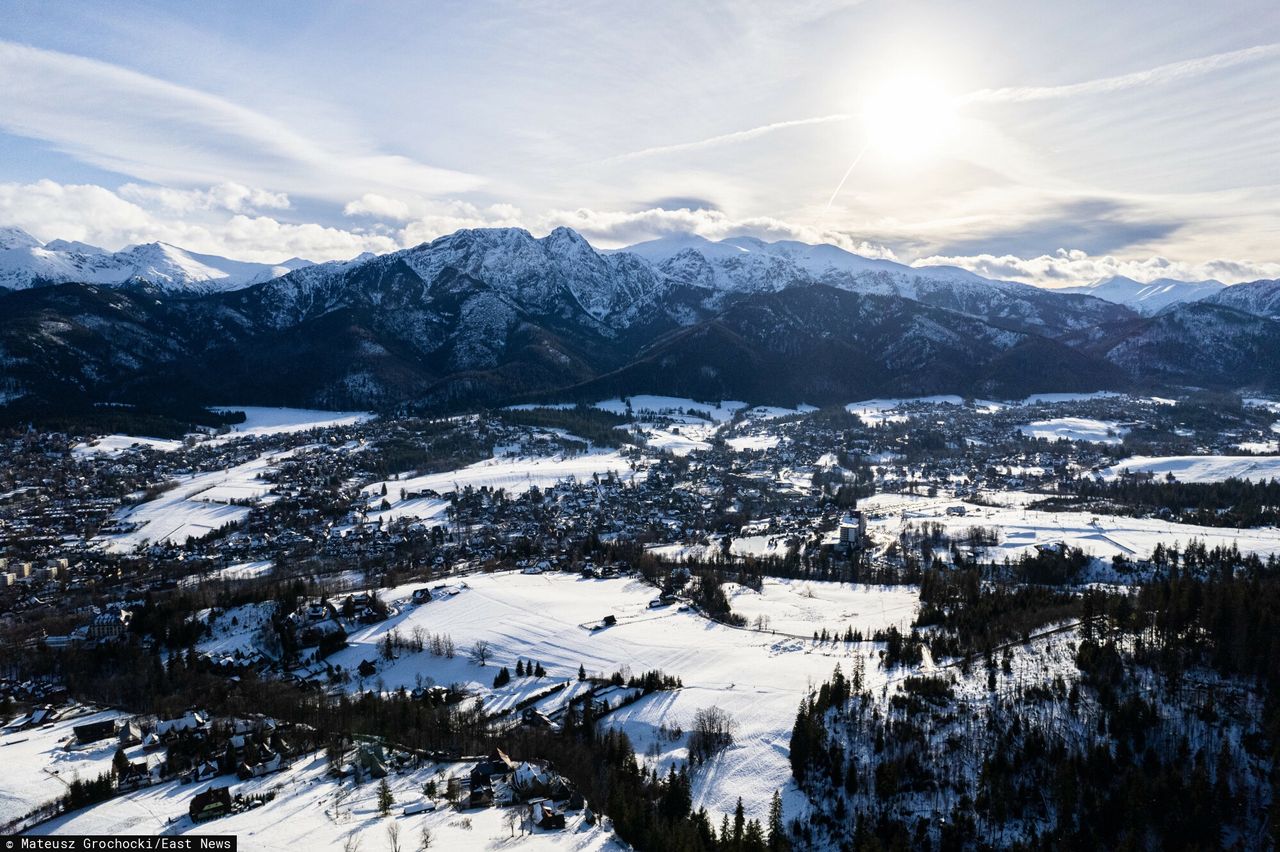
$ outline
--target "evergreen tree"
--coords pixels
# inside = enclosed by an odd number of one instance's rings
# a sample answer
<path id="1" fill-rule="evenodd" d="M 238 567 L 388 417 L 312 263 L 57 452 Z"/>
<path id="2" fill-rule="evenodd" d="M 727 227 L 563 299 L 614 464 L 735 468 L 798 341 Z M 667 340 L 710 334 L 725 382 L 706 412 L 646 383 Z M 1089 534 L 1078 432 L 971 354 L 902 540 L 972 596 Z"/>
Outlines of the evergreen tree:
<path id="1" fill-rule="evenodd" d="M 783 806 L 779 790 L 775 790 L 771 801 L 768 819 L 767 847 L 770 852 L 782 852 L 791 848 L 786 836 L 783 812 Z"/>
<path id="2" fill-rule="evenodd" d="M 377 796 L 377 801 L 379 813 L 384 817 L 390 814 L 391 810 L 394 805 L 394 798 L 387 780 L 384 777 L 379 784 Z"/>

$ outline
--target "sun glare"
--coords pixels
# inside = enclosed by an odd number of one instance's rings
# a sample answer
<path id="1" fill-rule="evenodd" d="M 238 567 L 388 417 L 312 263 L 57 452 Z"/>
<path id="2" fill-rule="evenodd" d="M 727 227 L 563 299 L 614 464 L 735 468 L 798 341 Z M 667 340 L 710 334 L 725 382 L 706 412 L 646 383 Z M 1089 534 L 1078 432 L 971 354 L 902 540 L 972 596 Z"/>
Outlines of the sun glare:
<path id="1" fill-rule="evenodd" d="M 881 152 L 904 162 L 918 162 L 936 153 L 949 133 L 953 118 L 953 101 L 935 81 L 922 76 L 905 76 L 886 81 L 876 88 L 864 103 L 862 115 L 869 143 Z"/>

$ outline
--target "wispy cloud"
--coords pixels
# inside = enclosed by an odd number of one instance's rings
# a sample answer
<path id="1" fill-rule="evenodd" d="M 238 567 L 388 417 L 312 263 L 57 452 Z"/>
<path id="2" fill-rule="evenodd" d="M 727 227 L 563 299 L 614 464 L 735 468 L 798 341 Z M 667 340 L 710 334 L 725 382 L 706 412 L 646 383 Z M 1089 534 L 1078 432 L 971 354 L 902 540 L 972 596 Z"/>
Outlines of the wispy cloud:
<path id="1" fill-rule="evenodd" d="M 1023 86 L 978 90 L 960 98 L 960 103 L 1003 102 L 1024 102 L 1103 94 L 1135 88 L 1170 83 L 1246 63 L 1280 57 L 1280 44 L 1265 44 L 1244 49 L 1220 53 L 1198 58 L 1174 62 L 1126 74 L 1059 86 Z"/>
<path id="2" fill-rule="evenodd" d="M 477 187 L 482 181 L 474 176 L 374 150 L 341 150 L 306 135 L 285 121 L 218 96 L 85 57 L 0 41 L 0 130 L 44 141 L 90 164 L 147 181 L 183 186 L 208 186 L 233 182 L 306 196 L 347 200 L 368 191 L 431 194 L 456 193 Z"/>
<path id="3" fill-rule="evenodd" d="M 605 162 L 618 162 L 652 156 L 704 149 L 753 139 L 782 130 L 798 127 L 820 124 L 849 121 L 853 116 L 845 114 L 833 114 L 822 116 L 777 122 L 693 141 L 645 148 L 608 158 Z"/>

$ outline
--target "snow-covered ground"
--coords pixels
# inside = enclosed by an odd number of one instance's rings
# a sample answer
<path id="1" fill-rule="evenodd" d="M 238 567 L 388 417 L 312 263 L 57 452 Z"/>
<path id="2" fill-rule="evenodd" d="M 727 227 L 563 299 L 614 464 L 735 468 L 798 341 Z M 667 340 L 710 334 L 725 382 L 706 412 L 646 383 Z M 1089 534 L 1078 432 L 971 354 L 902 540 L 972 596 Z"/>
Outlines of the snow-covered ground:
<path id="1" fill-rule="evenodd" d="M 341 849 L 353 833 L 364 851 L 390 849 L 387 826 L 397 826 L 402 849 L 418 849 L 423 826 L 431 830 L 433 850 L 488 850 L 514 848 L 536 852 L 571 849 L 575 852 L 622 852 L 625 848 L 606 827 L 584 825 L 581 812 L 569 812 L 565 831 L 536 830 L 534 834 L 512 839 L 505 808 L 482 808 L 460 812 L 445 806 L 433 812 L 404 816 L 403 804 L 423 799 L 423 785 L 434 779 L 443 787 L 446 776 L 436 766 L 387 778 L 397 805 L 388 817 L 378 815 L 376 781 L 353 787 L 350 781 L 340 783 L 326 776 L 327 764 L 322 755 L 305 757 L 283 772 L 241 783 L 232 775 L 190 786 L 171 782 L 135 791 L 45 824 L 30 833 L 42 835 L 73 834 L 236 835 L 241 850 L 286 851 Z M 276 799 L 260 807 L 201 824 L 193 824 L 186 815 L 191 796 L 208 788 L 230 784 L 236 794 L 253 795 L 276 791 Z"/>
<path id="2" fill-rule="evenodd" d="M 618 452 L 593 451 L 576 455 L 495 457 L 455 470 L 376 482 L 363 488 L 362 492 L 368 499 L 370 520 L 410 517 L 428 521 L 441 521 L 448 504 L 447 500 L 430 497 L 411 497 L 430 490 L 441 495 L 461 491 L 465 487 L 503 489 L 511 496 L 522 494 L 533 487 L 547 488 L 567 479 L 583 481 L 612 473 L 625 481 L 644 473 L 633 468 L 633 463 Z M 380 509 L 384 498 L 390 508 Z"/>
<path id="3" fill-rule="evenodd" d="M 146 448 L 161 452 L 173 452 L 183 447 L 182 441 L 163 439 L 122 435 L 103 436 L 75 446 L 72 452 L 78 456 L 102 455 L 115 457 L 131 450 Z"/>
<path id="4" fill-rule="evenodd" d="M 331 411 L 307 409 L 248 406 L 217 406 L 213 410 L 228 411 L 243 411 L 247 419 L 242 423 L 232 425 L 230 434 L 220 437 L 221 441 L 247 436 L 259 436 L 299 432 L 311 429 L 353 425 L 367 421 L 376 416 L 368 412 L 346 411 Z"/>
<path id="5" fill-rule="evenodd" d="M 928 498 L 897 494 L 878 494 L 861 502 L 861 507 L 872 514 L 868 529 L 878 541 L 887 541 L 898 534 L 905 522 L 942 524 L 951 536 L 962 539 L 969 528 L 977 526 L 996 529 L 999 535 L 999 544 L 986 550 L 986 558 L 998 561 L 1032 552 L 1036 546 L 1062 542 L 1105 560 L 1119 554 L 1128 558 L 1147 558 L 1158 543 L 1184 545 L 1194 539 L 1204 542 L 1207 547 L 1238 545 L 1242 552 L 1263 554 L 1280 553 L 1280 528 L 1241 529 L 1197 526 L 1150 519 L 1076 512 L 1051 512 L 1030 510 L 1024 507 L 1035 496 L 1002 491 L 999 495 L 1008 505 L 997 507 L 977 506 L 946 498 Z M 964 504 L 965 516 L 948 516 L 945 509 Z"/>
<path id="6" fill-rule="evenodd" d="M 843 631 L 848 626 L 869 636 L 875 631 L 894 626 L 906 631 L 919 610 L 919 592 L 915 586 L 872 586 L 765 577 L 760 592 L 733 583 L 725 586 L 733 611 L 754 623 L 759 617 L 767 620 L 767 628 L 778 632 L 807 636 L 822 629 Z"/>
<path id="7" fill-rule="evenodd" d="M 1102 472 L 1105 479 L 1115 479 L 1124 472 L 1150 472 L 1161 479 L 1170 474 L 1179 481 L 1188 483 L 1197 482 L 1216 482 L 1232 478 L 1262 481 L 1280 477 L 1280 457 L 1234 456 L 1205 455 L 1199 456 L 1146 457 L 1137 456 L 1126 459 Z"/>
<path id="8" fill-rule="evenodd" d="M 271 487 L 262 477 L 273 465 L 297 450 L 264 454 L 242 464 L 223 470 L 193 474 L 179 479 L 176 485 L 153 499 L 117 512 L 114 520 L 139 526 L 129 532 L 99 537 L 99 542 L 112 552 L 126 552 L 146 542 L 184 542 L 189 538 L 199 538 L 227 524 L 243 519 L 251 511 L 246 505 L 231 505 L 231 501 L 261 502 Z"/>
<path id="9" fill-rule="evenodd" d="M 417 607 L 408 606 L 385 622 L 357 630 L 348 637 L 351 646 L 326 659 L 351 670 L 363 660 L 378 660 L 377 642 L 392 629 L 409 636 L 416 626 L 429 633 L 449 633 L 458 647 L 457 658 L 437 658 L 427 653 L 404 653 L 395 661 L 378 663 L 379 669 L 363 686 L 414 687 L 420 679 L 469 685 L 486 698 L 486 706 L 497 711 L 560 681 L 574 681 L 580 664 L 595 675 L 626 669 L 635 674 L 656 668 L 683 679 L 684 690 L 652 695 L 618 715 L 630 733 L 680 726 L 688 732 L 696 709 L 717 705 L 732 714 L 739 726 L 735 744 L 694 778 L 695 807 L 730 813 L 741 795 L 754 815 L 762 818 L 774 789 L 784 789 L 790 815 L 804 808 L 791 783 L 786 744 L 798 705 L 809 683 L 823 680 L 858 647 L 727 627 L 672 606 L 649 609 L 655 588 L 631 579 L 588 580 L 565 574 L 502 574 L 468 576 L 464 590 Z M 902 592 L 874 587 L 839 588 L 832 584 L 812 584 L 816 598 L 767 586 L 784 623 L 805 627 L 799 633 L 812 635 L 811 617 L 831 616 L 827 625 L 868 629 L 888 619 L 909 618 Z M 509 686 L 493 691 L 492 678 L 502 665 L 513 669 L 518 659 L 541 661 L 549 675 L 541 680 L 515 678 Z M 491 643 L 492 659 L 483 669 L 467 659 L 467 651 L 478 639 Z M 413 587 L 403 587 L 384 596 L 393 604 L 404 602 Z M 618 624 L 605 630 L 591 630 L 607 615 L 615 615 Z"/>
<path id="10" fill-rule="evenodd" d="M 778 435 L 762 434 L 755 434 L 730 438 L 725 442 L 734 450 L 740 452 L 765 450 L 775 448 L 779 443 L 780 439 Z"/>
<path id="11" fill-rule="evenodd" d="M 113 738 L 84 746 L 66 747 L 74 741 L 73 728 L 78 725 L 115 719 L 123 715 L 116 710 L 92 711 L 82 708 L 77 711 L 71 711 L 49 726 L 20 731 L 5 730 L 0 738 L 0 822 L 21 817 L 36 807 L 64 795 L 72 778 L 90 780 L 109 770 L 117 745 Z"/>
<path id="12" fill-rule="evenodd" d="M 1035 421 L 1017 427 L 1018 431 L 1031 438 L 1041 438 L 1053 441 L 1064 439 L 1072 441 L 1086 441 L 1113 444 L 1121 442 L 1128 429 L 1113 421 L 1104 421 L 1088 418 L 1065 417 Z"/>
<path id="13" fill-rule="evenodd" d="M 620 399 L 607 400 L 596 403 L 594 407 L 620 415 L 627 415 L 628 403 L 632 414 L 639 415 L 645 413 L 663 415 L 682 414 L 691 410 L 703 413 L 719 423 L 731 420 L 737 411 L 747 407 L 747 403 L 738 401 L 700 402 L 686 398 L 649 395 L 638 395 Z"/>

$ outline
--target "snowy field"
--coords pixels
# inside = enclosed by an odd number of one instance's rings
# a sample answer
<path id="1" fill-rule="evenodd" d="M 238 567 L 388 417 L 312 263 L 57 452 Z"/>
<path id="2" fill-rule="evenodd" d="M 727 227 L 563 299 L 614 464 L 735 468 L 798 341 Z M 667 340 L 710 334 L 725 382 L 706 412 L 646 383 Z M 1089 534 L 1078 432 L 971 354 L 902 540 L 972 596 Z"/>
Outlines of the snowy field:
<path id="1" fill-rule="evenodd" d="M 638 395 L 621 399 L 613 399 L 595 403 L 594 407 L 620 415 L 627 416 L 628 404 L 633 415 L 645 414 L 668 415 L 682 414 L 692 410 L 708 415 L 713 421 L 726 422 L 732 419 L 737 411 L 748 407 L 747 403 L 738 401 L 700 402 L 686 398 L 649 395 Z"/>
<path id="2" fill-rule="evenodd" d="M 246 436 L 259 436 L 292 433 L 311 429 L 353 425 L 374 419 L 373 413 L 350 411 L 344 412 L 307 409 L 246 406 L 217 406 L 214 411 L 243 411 L 247 419 L 242 423 L 232 425 L 229 435 L 221 436 L 221 440 L 228 440 Z"/>
<path id="3" fill-rule="evenodd" d="M 564 831 L 542 831 L 514 839 L 505 821 L 507 809 L 485 808 L 460 812 L 445 806 L 434 812 L 404 816 L 403 804 L 423 799 L 422 786 L 434 779 L 442 789 L 447 775 L 433 767 L 387 779 L 397 804 L 388 818 L 378 815 L 376 781 L 356 787 L 349 782 L 341 784 L 326 776 L 327 764 L 322 755 L 305 757 L 283 772 L 244 782 L 230 775 L 191 786 L 170 782 L 139 790 L 44 824 L 30 833 L 42 835 L 73 834 L 237 835 L 241 851 L 290 852 L 341 849 L 353 833 L 363 851 L 391 849 L 386 827 L 396 825 L 401 849 L 417 849 L 424 825 L 432 832 L 432 849 L 464 852 L 513 848 L 542 852 L 569 850 L 576 852 L 622 852 L 625 848 L 606 827 L 583 825 L 580 812 L 568 812 Z M 230 784 L 235 792 L 250 795 L 277 791 L 277 798 L 263 806 L 195 826 L 186 816 L 191 796 L 210 787 Z"/>
<path id="4" fill-rule="evenodd" d="M 106 435 L 75 446 L 72 452 L 78 456 L 87 456 L 100 455 L 115 457 L 127 452 L 144 448 L 162 452 L 173 452 L 183 447 L 182 441 L 122 435 Z"/>
<path id="5" fill-rule="evenodd" d="M 1232 456 L 1208 456 L 1141 457 L 1136 456 L 1125 460 L 1103 471 L 1104 479 L 1115 479 L 1124 472 L 1152 472 L 1156 477 L 1163 478 L 1170 474 L 1179 481 L 1185 483 L 1222 481 L 1231 478 L 1264 481 L 1280 477 L 1280 457 Z"/>
<path id="6" fill-rule="evenodd" d="M 894 626 L 906 631 L 919 611 L 919 594 L 916 586 L 870 586 L 765 577 L 760 592 L 735 584 L 726 584 L 725 588 L 733 611 L 753 622 L 762 617 L 767 620 L 767 628 L 782 633 L 811 636 L 814 631 L 853 628 L 869 636 L 875 631 Z"/>
<path id="7" fill-rule="evenodd" d="M 448 504 L 447 500 L 430 497 L 411 497 L 430 490 L 441 495 L 460 491 L 468 486 L 475 488 L 503 489 L 511 496 L 517 496 L 534 487 L 547 488 L 567 479 L 584 481 L 611 473 L 626 481 L 639 474 L 632 462 L 617 452 L 596 451 L 581 454 L 538 457 L 495 457 L 456 470 L 375 482 L 361 490 L 368 499 L 370 520 L 390 520 L 408 517 L 428 521 L 441 521 Z M 390 509 L 380 509 L 384 498 Z M 406 496 L 401 498 L 402 489 Z"/>
<path id="8" fill-rule="evenodd" d="M 1015 558 L 1034 551 L 1035 546 L 1062 542 L 1106 561 L 1118 554 L 1130 558 L 1147 558 L 1158 543 L 1184 545 L 1196 538 L 1208 547 L 1237 545 L 1242 552 L 1266 555 L 1280 552 L 1280 528 L 1241 529 L 1197 526 L 1154 519 L 1134 518 L 1078 512 L 1050 512 L 1029 510 L 1024 506 L 1036 496 L 1009 492 L 1001 492 L 1010 505 L 998 507 L 977 506 L 946 498 L 927 498 L 896 494 L 878 494 L 862 502 L 862 508 L 872 514 L 868 530 L 878 542 L 886 542 L 897 535 L 905 522 L 942 524 L 951 536 L 961 538 L 969 528 L 976 526 L 995 528 L 1000 536 L 998 545 L 986 551 L 986 559 Z M 967 514 L 959 517 L 946 515 L 946 508 L 964 504 Z"/>
<path id="9" fill-rule="evenodd" d="M 102 772 L 109 771 L 117 744 L 113 738 L 86 746 L 66 747 L 74 738 L 72 729 L 78 725 L 115 719 L 123 714 L 113 710 L 88 712 L 82 708 L 78 713 L 73 711 L 49 726 L 21 731 L 4 730 L 0 738 L 0 822 L 21 817 L 36 807 L 65 794 L 69 782 L 76 777 L 85 780 L 96 778 Z"/>
<path id="10" fill-rule="evenodd" d="M 231 426 L 229 433 L 213 437 L 202 433 L 193 433 L 187 437 L 198 442 L 215 445 L 245 437 L 257 437 L 300 432 L 311 429 L 353 425 L 373 419 L 376 415 L 366 412 L 341 412 L 306 409 L 241 406 L 221 406 L 211 409 L 217 411 L 243 411 L 246 416 L 245 422 Z M 162 452 L 173 452 L 184 447 L 184 441 L 114 434 L 104 436 L 76 445 L 72 451 L 79 456 L 104 455 L 113 458 L 129 451 L 146 448 Z"/>
<path id="11" fill-rule="evenodd" d="M 1129 430 L 1116 422 L 1074 417 L 1064 417 L 1045 420 L 1033 421 L 1027 424 L 1018 426 L 1017 430 L 1028 437 L 1053 441 L 1064 439 L 1072 441 L 1086 441 L 1118 445 Z"/>
<path id="12" fill-rule="evenodd" d="M 267 453 L 242 464 L 223 470 L 193 474 L 179 479 L 177 484 L 154 499 L 119 511 L 114 517 L 118 521 L 139 526 L 130 532 L 99 537 L 98 541 L 112 552 L 126 552 L 147 542 L 184 542 L 189 538 L 200 538 L 226 524 L 238 521 L 247 516 L 250 510 L 247 506 L 229 504 L 234 500 L 261 501 L 270 490 L 270 484 L 261 478 L 277 462 L 297 451 Z"/>
<path id="13" fill-rule="evenodd" d="M 565 574 L 528 575 L 505 573 L 467 577 L 465 589 L 417 607 L 406 607 L 386 622 L 360 629 L 348 637 L 352 645 L 327 659 L 350 670 L 366 659 L 378 660 L 377 642 L 392 629 L 408 636 L 415 627 L 451 635 L 460 652 L 453 660 L 424 653 L 407 653 L 389 663 L 379 662 L 379 671 L 362 685 L 391 689 L 424 681 L 468 684 L 485 697 L 486 707 L 499 711 L 562 680 L 575 684 L 579 664 L 592 674 L 606 675 L 621 668 L 637 674 L 654 668 L 681 677 L 685 689 L 649 696 L 617 716 L 631 734 L 643 739 L 662 725 L 688 730 L 697 709 L 717 705 L 731 713 L 739 726 L 736 741 L 709 769 L 694 774 L 694 806 L 729 813 L 741 794 L 755 816 L 762 817 L 774 789 L 783 789 L 790 815 L 803 809 L 802 798 L 791 785 L 786 746 L 798 704 L 809 684 L 828 678 L 836 662 L 848 663 L 853 647 L 727 627 L 672 606 L 649 609 L 656 592 L 651 586 L 630 579 L 588 580 Z M 817 592 L 814 598 L 766 586 L 771 600 L 776 598 L 783 623 L 803 627 L 802 634 L 811 636 L 816 618 L 829 627 L 881 624 L 886 618 L 910 618 L 901 591 L 869 587 L 839 588 L 831 584 L 810 584 Z M 541 661 L 549 674 L 545 679 L 514 678 L 510 685 L 494 691 L 491 680 L 501 665 L 513 668 L 518 659 Z M 493 657 L 483 669 L 468 660 L 465 652 L 479 639 L 491 642 Z M 403 603 L 413 587 L 404 587 L 386 595 L 388 602 Z M 616 627 L 592 630 L 607 614 L 617 617 Z M 683 740 L 667 744 L 676 751 L 685 747 Z"/>

